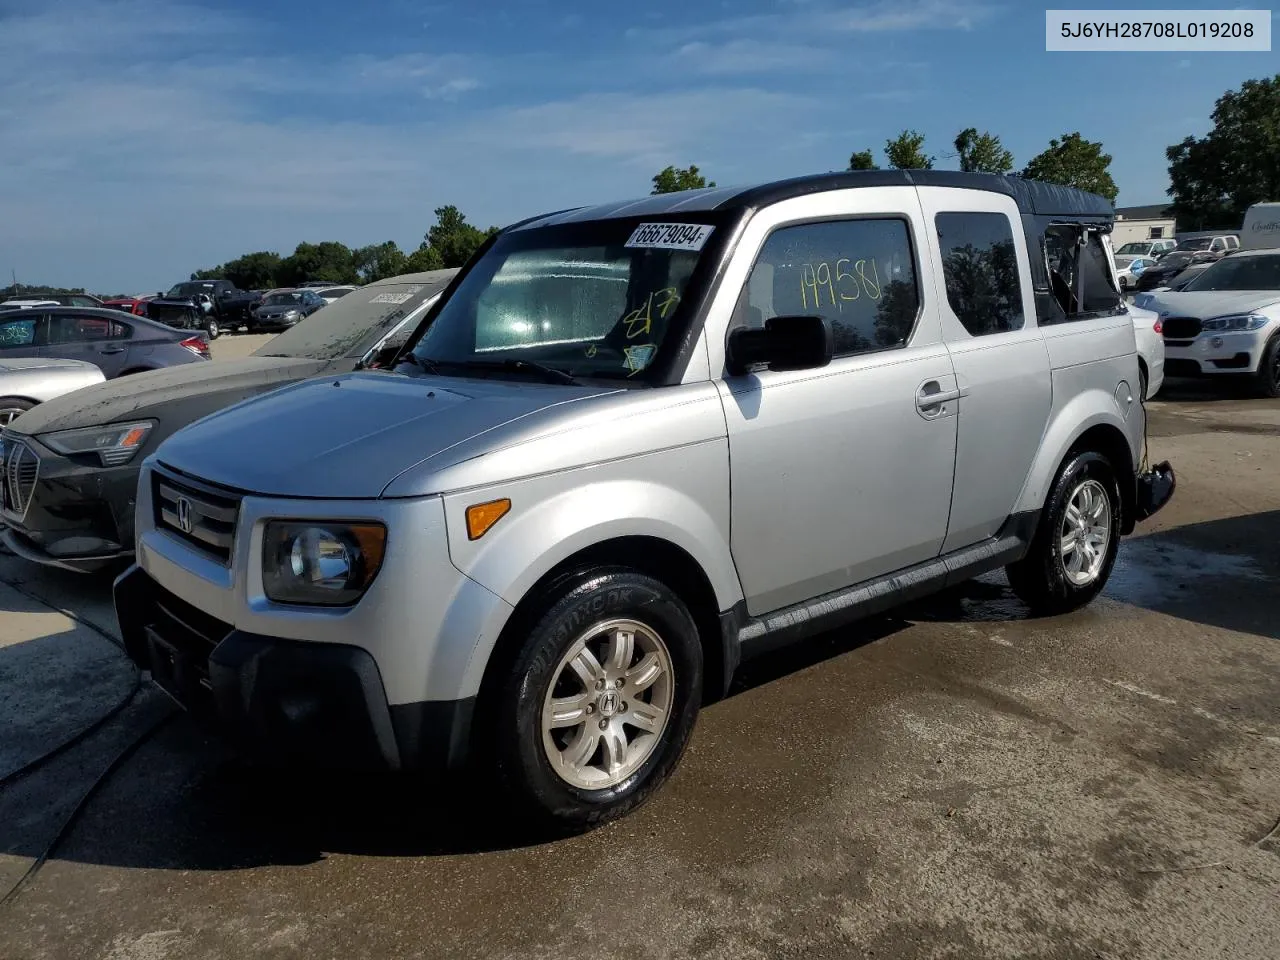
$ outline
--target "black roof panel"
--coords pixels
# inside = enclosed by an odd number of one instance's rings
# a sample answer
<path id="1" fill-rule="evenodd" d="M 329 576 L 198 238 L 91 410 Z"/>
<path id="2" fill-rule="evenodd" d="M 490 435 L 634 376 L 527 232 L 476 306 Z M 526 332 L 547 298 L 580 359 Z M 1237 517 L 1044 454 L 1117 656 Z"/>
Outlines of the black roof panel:
<path id="1" fill-rule="evenodd" d="M 760 184 L 710 188 L 649 196 L 626 201 L 583 207 L 531 219 L 510 228 L 519 229 L 593 220 L 629 217 L 659 217 L 747 208 L 757 208 L 795 197 L 842 189 L 884 186 L 940 186 L 991 191 L 1013 198 L 1023 213 L 1045 216 L 1082 216 L 1112 219 L 1115 212 L 1111 202 L 1099 195 L 1068 187 L 1027 180 L 1014 176 L 931 170 L 876 170 L 872 171 L 848 171 L 806 176 Z"/>

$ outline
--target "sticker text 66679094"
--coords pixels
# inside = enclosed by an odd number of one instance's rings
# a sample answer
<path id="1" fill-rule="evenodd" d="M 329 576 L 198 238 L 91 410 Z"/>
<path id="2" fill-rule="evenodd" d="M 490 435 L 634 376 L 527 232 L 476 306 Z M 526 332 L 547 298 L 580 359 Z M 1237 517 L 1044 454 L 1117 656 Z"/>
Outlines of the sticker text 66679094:
<path id="1" fill-rule="evenodd" d="M 825 299 L 842 312 L 844 303 L 856 301 L 865 297 L 877 302 L 881 298 L 882 289 L 875 258 L 859 259 L 839 258 L 833 264 L 825 261 L 803 264 L 800 279 L 803 305 L 807 310 L 811 296 L 815 308 L 822 306 Z"/>
<path id="2" fill-rule="evenodd" d="M 715 228 L 708 225 L 681 223 L 640 223 L 625 244 L 626 248 L 643 248 L 700 251 Z"/>

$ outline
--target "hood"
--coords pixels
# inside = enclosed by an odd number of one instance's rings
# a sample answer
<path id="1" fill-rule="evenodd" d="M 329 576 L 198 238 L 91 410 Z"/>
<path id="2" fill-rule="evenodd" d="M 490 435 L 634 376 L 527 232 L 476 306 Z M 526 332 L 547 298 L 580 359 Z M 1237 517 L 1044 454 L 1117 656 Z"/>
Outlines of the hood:
<path id="1" fill-rule="evenodd" d="M 1280 291 L 1190 292 L 1178 292 L 1170 291 L 1157 294 L 1146 304 L 1147 308 L 1158 312 L 1162 317 L 1173 316 L 1186 316 L 1204 319 L 1233 314 L 1245 313 L 1266 308 L 1280 303 Z"/>
<path id="2" fill-rule="evenodd" d="M 558 405 L 615 392 L 610 388 L 437 377 L 414 377 L 385 373 L 362 373 L 314 379 L 221 411 L 171 436 L 155 453 L 159 461 L 198 478 L 253 493 L 304 498 L 375 499 L 400 473 L 476 436 Z"/>
<path id="3" fill-rule="evenodd" d="M 237 360 L 187 364 L 135 374 L 81 389 L 41 404 L 23 414 L 22 433 L 33 434 L 104 424 L 142 417 L 182 416 L 192 409 L 196 416 L 212 411 L 206 406 L 188 404 L 193 398 L 204 397 L 216 409 L 265 390 L 316 374 L 327 365 L 323 361 L 276 357 L 248 357 Z"/>
<path id="4" fill-rule="evenodd" d="M 39 370 L 68 369 L 84 370 L 96 366 L 88 362 L 70 359 L 40 358 L 7 358 L 0 361 L 0 374 L 14 372 L 29 372 Z"/>

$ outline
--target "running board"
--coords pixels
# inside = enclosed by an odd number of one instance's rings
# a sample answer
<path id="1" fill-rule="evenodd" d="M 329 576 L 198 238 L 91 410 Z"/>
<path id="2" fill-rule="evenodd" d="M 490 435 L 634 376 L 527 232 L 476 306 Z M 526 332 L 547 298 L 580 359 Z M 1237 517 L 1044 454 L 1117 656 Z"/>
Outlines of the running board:
<path id="1" fill-rule="evenodd" d="M 756 617 L 747 614 L 744 602 L 720 616 L 727 646 L 735 645 L 740 655 L 735 661 L 757 656 L 927 596 L 1019 560 L 1026 554 L 1038 523 L 1039 511 L 1031 511 L 1011 516 L 997 535 L 984 541 L 894 573 Z"/>

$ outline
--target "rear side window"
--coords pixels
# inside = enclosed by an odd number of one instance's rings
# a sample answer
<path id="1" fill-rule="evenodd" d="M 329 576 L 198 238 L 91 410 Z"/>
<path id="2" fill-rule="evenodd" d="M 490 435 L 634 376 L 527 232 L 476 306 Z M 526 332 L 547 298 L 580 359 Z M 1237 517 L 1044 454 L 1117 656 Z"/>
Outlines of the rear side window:
<path id="1" fill-rule="evenodd" d="M 908 224 L 901 218 L 884 218 L 819 222 L 780 228 L 767 238 L 736 307 L 733 326 L 762 327 L 768 318 L 792 316 L 823 316 L 834 330 L 835 356 L 846 356 L 905 346 L 917 321 L 920 300 Z"/>
<path id="2" fill-rule="evenodd" d="M 975 212 L 939 213 L 934 220 L 939 236 L 947 298 L 953 312 L 972 336 L 980 336 L 1017 330 L 1024 326 L 1025 318 L 1012 226 L 1007 216 L 997 213 Z"/>
<path id="3" fill-rule="evenodd" d="M 49 343 L 58 344 L 115 339 L 121 339 L 127 335 L 128 328 L 122 323 L 97 316 L 80 316 L 64 314 L 52 317 L 49 335 Z"/>
<path id="4" fill-rule="evenodd" d="M 1080 250 L 1080 270 L 1082 286 L 1081 313 L 1104 313 L 1113 311 L 1121 302 L 1120 294 L 1111 283 L 1111 262 L 1098 234 L 1090 232 L 1088 241 Z"/>

